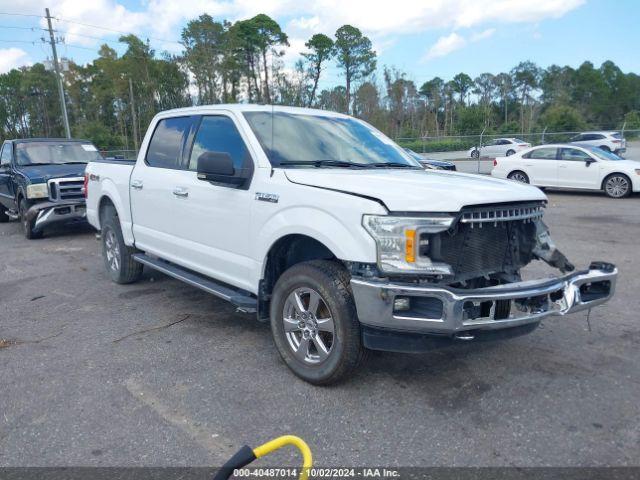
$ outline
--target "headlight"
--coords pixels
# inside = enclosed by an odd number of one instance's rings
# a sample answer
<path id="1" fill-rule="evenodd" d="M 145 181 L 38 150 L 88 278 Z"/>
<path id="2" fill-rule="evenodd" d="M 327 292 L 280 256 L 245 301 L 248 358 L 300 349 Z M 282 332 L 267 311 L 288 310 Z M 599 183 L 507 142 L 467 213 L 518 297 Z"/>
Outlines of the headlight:
<path id="1" fill-rule="evenodd" d="M 28 184 L 26 194 L 27 192 L 27 198 L 32 199 L 40 198 L 44 198 L 48 197 L 48 187 L 46 183 L 39 184 L 35 184 L 29 185 Z"/>
<path id="2" fill-rule="evenodd" d="M 412 217 L 363 215 L 363 226 L 372 236 L 376 242 L 377 248 L 378 267 L 385 273 L 411 273 L 422 272 L 434 274 L 453 274 L 450 266 L 446 264 L 433 262 L 428 257 L 419 255 L 421 233 L 436 233 L 448 230 L 455 219 L 449 216 Z"/>

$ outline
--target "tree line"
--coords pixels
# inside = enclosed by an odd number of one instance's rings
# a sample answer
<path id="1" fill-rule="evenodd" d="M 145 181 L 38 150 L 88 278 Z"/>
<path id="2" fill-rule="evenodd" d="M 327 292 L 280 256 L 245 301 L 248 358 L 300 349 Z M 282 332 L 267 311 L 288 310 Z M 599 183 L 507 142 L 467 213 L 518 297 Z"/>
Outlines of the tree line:
<path id="1" fill-rule="evenodd" d="M 354 26 L 344 25 L 331 36 L 321 33 L 314 34 L 305 44 L 306 49 L 292 68 L 286 68 L 283 57 L 290 40 L 277 21 L 264 14 L 236 22 L 218 21 L 205 13 L 187 24 L 181 33 L 182 50 L 179 54 L 157 53 L 149 43 L 131 34 L 118 38 L 126 49 L 121 56 L 107 44 L 101 46 L 96 59 L 83 66 L 70 61 L 64 76 L 67 105 L 73 136 L 89 139 L 103 149 L 131 148 L 139 143 L 152 116 L 165 109 L 204 104 L 251 102 L 313 107 L 350 113 L 371 123 L 392 137 L 401 138 L 438 137 L 447 135 L 529 133 L 546 128 L 550 131 L 574 131 L 590 128 L 620 128 L 624 121 L 628 128 L 640 128 L 640 75 L 625 73 L 610 60 L 598 67 L 587 61 L 577 68 L 553 65 L 544 69 L 529 61 L 521 62 L 509 71 L 497 74 L 483 73 L 475 78 L 461 72 L 448 81 L 437 76 L 419 85 L 405 73 L 392 67 L 377 68 L 377 56 L 370 39 Z M 63 130 L 54 74 L 41 63 L 0 74 L 0 137 L 62 136 Z M 337 68 L 343 79 L 340 85 L 326 86 L 322 76 L 328 67 Z"/>

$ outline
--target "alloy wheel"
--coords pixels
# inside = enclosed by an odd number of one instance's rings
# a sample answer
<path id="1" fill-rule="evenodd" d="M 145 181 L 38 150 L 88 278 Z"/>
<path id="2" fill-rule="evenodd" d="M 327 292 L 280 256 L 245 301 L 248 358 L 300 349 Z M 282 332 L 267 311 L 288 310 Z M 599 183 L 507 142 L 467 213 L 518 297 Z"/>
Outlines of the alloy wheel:
<path id="1" fill-rule="evenodd" d="M 118 242 L 115 233 L 111 230 L 107 230 L 105 237 L 105 250 L 107 262 L 109 266 L 112 270 L 117 272 L 120 267 L 120 250 Z"/>
<path id="2" fill-rule="evenodd" d="M 628 194 L 629 188 L 629 183 L 627 179 L 621 176 L 615 176 L 608 179 L 605 185 L 606 193 L 610 196 L 615 198 L 619 198 L 623 197 Z"/>
<path id="3" fill-rule="evenodd" d="M 296 358 L 306 364 L 312 365 L 321 363 L 329 357 L 335 342 L 335 324 L 327 304 L 318 292 L 310 288 L 303 287 L 296 289 L 290 293 L 285 302 L 283 310 L 283 316 L 284 330 L 287 341 Z"/>
<path id="4" fill-rule="evenodd" d="M 513 174 L 508 177 L 512 180 L 523 183 L 529 183 L 528 180 L 528 178 L 522 173 L 517 172 Z"/>

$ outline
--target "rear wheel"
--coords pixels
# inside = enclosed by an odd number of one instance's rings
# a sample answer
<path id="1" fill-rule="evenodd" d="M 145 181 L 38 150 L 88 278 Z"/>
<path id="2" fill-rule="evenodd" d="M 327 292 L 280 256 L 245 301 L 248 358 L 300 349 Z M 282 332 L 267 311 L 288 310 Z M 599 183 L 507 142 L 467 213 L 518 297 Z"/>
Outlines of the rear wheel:
<path id="1" fill-rule="evenodd" d="M 529 184 L 530 182 L 528 177 L 524 172 L 520 171 L 514 171 L 509 174 L 507 178 L 518 182 Z"/>
<path id="2" fill-rule="evenodd" d="M 516 153 L 514 150 L 510 149 L 506 152 L 506 156 L 510 156 Z"/>
<path id="3" fill-rule="evenodd" d="M 599 148 L 607 152 L 610 152 L 611 151 L 609 147 L 605 145 L 601 146 Z"/>
<path id="4" fill-rule="evenodd" d="M 624 175 L 620 174 L 612 174 L 605 179 L 603 183 L 603 190 L 609 197 L 614 198 L 623 198 L 631 194 L 631 183 L 628 177 Z"/>
<path id="5" fill-rule="evenodd" d="M 295 265 L 281 275 L 274 288 L 270 313 L 272 332 L 277 349 L 287 366 L 299 377 L 308 382 L 319 385 L 325 385 L 337 382 L 352 373 L 361 361 L 365 352 L 361 342 L 360 324 L 358 320 L 349 282 L 349 275 L 341 265 L 333 261 L 315 260 Z"/>
<path id="6" fill-rule="evenodd" d="M 124 241 L 118 216 L 114 208 L 110 206 L 106 208 L 101 221 L 101 233 L 103 256 L 105 267 L 111 278 L 115 283 L 124 284 L 132 283 L 136 281 L 141 277 L 143 269 L 143 265 L 135 261 L 132 256 L 136 252 L 135 248 L 127 246 Z"/>
<path id="7" fill-rule="evenodd" d="M 479 158 L 480 154 L 479 150 L 476 149 L 471 152 L 471 157 L 474 158 Z"/>
<path id="8" fill-rule="evenodd" d="M 43 236 L 43 231 L 34 231 L 35 227 L 35 219 L 28 219 L 27 213 L 28 209 L 28 205 L 25 199 L 23 197 L 19 203 L 19 216 L 23 229 L 24 234 L 27 239 L 37 239 Z"/>

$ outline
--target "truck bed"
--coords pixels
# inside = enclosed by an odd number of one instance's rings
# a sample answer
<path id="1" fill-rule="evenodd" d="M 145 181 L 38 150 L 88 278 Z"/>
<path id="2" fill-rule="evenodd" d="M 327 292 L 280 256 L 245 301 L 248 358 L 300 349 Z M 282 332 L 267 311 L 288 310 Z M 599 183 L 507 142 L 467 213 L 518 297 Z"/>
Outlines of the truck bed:
<path id="1" fill-rule="evenodd" d="M 99 213 L 101 199 L 106 196 L 115 207 L 121 222 L 123 236 L 127 245 L 133 245 L 132 222 L 129 195 L 129 189 L 130 177 L 135 165 L 135 161 L 112 159 L 103 159 L 88 163 L 85 174 L 88 176 L 86 205 L 87 209 L 87 219 L 94 228 L 100 229 L 100 222 Z"/>

